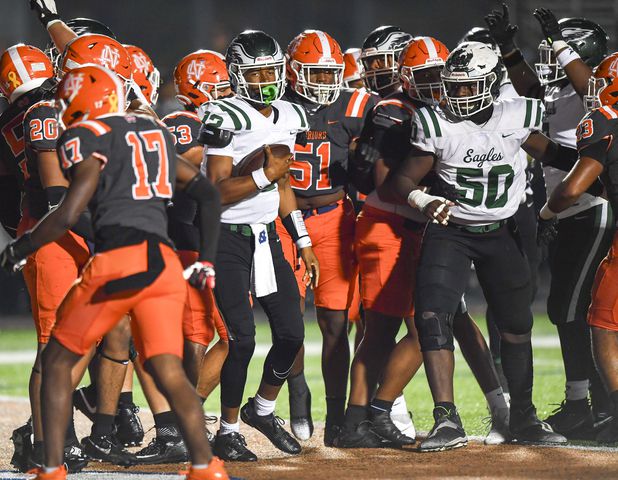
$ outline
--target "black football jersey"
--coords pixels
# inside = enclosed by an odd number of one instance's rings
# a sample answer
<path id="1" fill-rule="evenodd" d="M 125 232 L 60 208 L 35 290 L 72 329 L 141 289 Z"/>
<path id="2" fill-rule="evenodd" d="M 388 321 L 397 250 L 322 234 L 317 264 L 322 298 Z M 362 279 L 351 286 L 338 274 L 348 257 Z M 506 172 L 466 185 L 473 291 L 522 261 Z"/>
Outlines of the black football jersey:
<path id="1" fill-rule="evenodd" d="M 62 167 L 66 171 L 85 159 L 93 156 L 101 161 L 101 172 L 97 189 L 89 204 L 92 215 L 95 234 L 103 227 L 116 226 L 127 227 L 154 234 L 163 239 L 168 240 L 166 205 L 173 195 L 176 172 L 176 157 L 172 135 L 162 123 L 152 117 L 132 114 L 118 114 L 81 122 L 63 132 L 58 141 L 57 147 Z"/>
<path id="2" fill-rule="evenodd" d="M 29 175 L 25 180 L 24 188 L 25 194 L 24 201 L 32 218 L 39 219 L 47 213 L 48 209 L 47 197 L 41 182 L 38 165 L 38 152 L 49 151 L 55 151 L 58 138 L 58 125 L 54 103 L 48 100 L 42 100 L 29 108 L 25 115 L 23 125 L 24 133 L 26 167 Z"/>
<path id="3" fill-rule="evenodd" d="M 199 233 L 193 222 L 197 211 L 197 203 L 181 191 L 176 191 L 168 210 L 168 233 L 171 239 L 179 250 L 188 250 L 197 251 L 199 247 Z M 174 137 L 176 154 L 182 155 L 192 148 L 202 146 L 197 140 L 201 124 L 199 117 L 192 112 L 183 111 L 172 113 L 166 116 L 162 120 Z"/>
<path id="4" fill-rule="evenodd" d="M 603 106 L 587 114 L 580 122 L 576 130 L 577 144 L 577 149 L 580 157 L 590 157 L 602 164 L 604 169 L 600 178 L 607 191 L 608 199 L 614 212 L 618 212 L 618 145 L 614 140 L 618 135 L 618 110 L 608 106 Z"/>
<path id="5" fill-rule="evenodd" d="M 306 135 L 307 141 L 305 145 L 295 144 L 295 160 L 291 167 L 291 186 L 298 197 L 310 197 L 334 193 L 347 188 L 348 182 L 347 168 L 349 146 L 352 140 L 360 136 L 369 113 L 376 103 L 376 97 L 362 89 L 342 89 L 338 99 L 330 105 L 312 110 L 313 105 L 289 89 L 284 96 L 285 100 L 302 105 L 306 109 L 310 127 Z"/>

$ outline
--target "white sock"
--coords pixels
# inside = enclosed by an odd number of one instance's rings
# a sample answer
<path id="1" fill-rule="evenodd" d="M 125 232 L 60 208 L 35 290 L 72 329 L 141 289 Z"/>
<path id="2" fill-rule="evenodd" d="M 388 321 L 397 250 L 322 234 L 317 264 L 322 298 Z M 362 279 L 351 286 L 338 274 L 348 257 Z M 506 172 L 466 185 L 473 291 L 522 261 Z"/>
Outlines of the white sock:
<path id="1" fill-rule="evenodd" d="M 566 384 L 565 395 L 567 400 L 571 401 L 582 400 L 587 398 L 588 394 L 589 384 L 589 380 L 585 380 L 577 381 L 567 381 Z"/>
<path id="2" fill-rule="evenodd" d="M 498 388 L 485 394 L 486 399 L 491 413 L 495 413 L 501 409 L 508 409 L 509 407 L 503 391 L 502 387 Z"/>
<path id="3" fill-rule="evenodd" d="M 207 464 L 193 464 L 192 463 L 191 468 L 195 470 L 203 469 L 207 469 L 209 465 Z"/>
<path id="4" fill-rule="evenodd" d="M 259 416 L 264 416 L 272 414 L 275 410 L 276 400 L 269 400 L 265 399 L 258 394 L 254 398 L 254 403 L 256 414 Z"/>
<path id="5" fill-rule="evenodd" d="M 221 435 L 223 435 L 237 432 L 238 434 L 239 430 L 239 421 L 238 421 L 234 423 L 227 423 L 225 420 L 221 419 L 220 424 L 220 429 L 219 431 Z"/>
<path id="6" fill-rule="evenodd" d="M 55 467 L 44 467 L 44 473 L 49 474 L 54 472 L 60 468 L 61 467 L 57 466 Z"/>
<path id="7" fill-rule="evenodd" d="M 395 400 L 392 406 L 391 411 L 391 415 L 408 415 L 408 410 L 405 398 L 403 394 L 398 397 Z"/>

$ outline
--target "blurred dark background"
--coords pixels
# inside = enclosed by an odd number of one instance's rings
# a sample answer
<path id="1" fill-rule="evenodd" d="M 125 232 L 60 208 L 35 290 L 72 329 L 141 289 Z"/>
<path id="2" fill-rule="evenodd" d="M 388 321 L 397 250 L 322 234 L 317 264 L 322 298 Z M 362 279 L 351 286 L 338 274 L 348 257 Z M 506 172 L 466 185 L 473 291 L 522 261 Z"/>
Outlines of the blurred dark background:
<path id="1" fill-rule="evenodd" d="M 295 35 L 307 28 L 316 28 L 329 32 L 344 48 L 360 47 L 365 36 L 375 27 L 386 24 L 396 25 L 413 34 L 435 36 L 452 49 L 470 28 L 484 25 L 483 16 L 491 10 L 501 8 L 501 1 L 483 0 L 468 1 L 454 0 L 349 0 L 345 1 L 315 0 L 304 2 L 289 0 L 218 0 L 56 0 L 61 18 L 91 17 L 108 25 L 120 41 L 142 47 L 151 57 L 161 72 L 163 84 L 157 110 L 162 115 L 178 108 L 170 78 L 175 64 L 181 57 L 200 47 L 224 52 L 229 41 L 239 32 L 248 28 L 261 29 L 274 36 L 284 49 Z M 518 42 L 528 60 L 534 61 L 538 44 L 542 37 L 538 24 L 531 14 L 536 7 L 550 7 L 558 17 L 582 16 L 600 23 L 610 36 L 610 49 L 615 50 L 618 36 L 618 0 L 521 0 L 509 2 L 512 22 L 519 25 Z M 47 34 L 30 9 L 28 0 L 0 0 L 0 51 L 15 43 L 22 42 L 44 48 L 48 42 Z M 0 315 L 23 314 L 27 308 L 27 294 L 21 282 L 0 274 Z M 539 297 L 543 298 L 543 281 Z"/>

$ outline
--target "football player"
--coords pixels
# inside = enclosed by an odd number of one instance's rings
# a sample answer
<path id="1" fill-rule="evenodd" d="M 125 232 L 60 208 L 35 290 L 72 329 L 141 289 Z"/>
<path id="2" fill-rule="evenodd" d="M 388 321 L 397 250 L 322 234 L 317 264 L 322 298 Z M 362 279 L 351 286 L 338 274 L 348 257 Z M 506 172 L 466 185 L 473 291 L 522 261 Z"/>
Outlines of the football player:
<path id="1" fill-rule="evenodd" d="M 613 141 L 618 132 L 617 94 L 618 90 L 618 54 L 614 53 L 605 58 L 598 66 L 589 81 L 589 85 L 584 100 L 588 113 L 579 124 L 577 130 L 577 147 L 579 154 L 579 160 L 569 174 L 557 185 L 540 214 L 541 220 L 547 222 L 578 201 L 582 194 L 600 177 L 607 191 L 607 196 L 614 210 L 618 209 L 618 178 L 616 174 L 616 165 L 618 161 L 618 151 Z M 588 313 L 588 322 L 591 328 L 592 346 L 595 361 L 599 369 L 612 402 L 613 419 L 597 435 L 596 440 L 603 443 L 613 443 L 618 441 L 618 377 L 615 366 L 618 350 L 616 339 L 618 330 L 618 312 L 616 308 L 616 252 L 618 237 L 615 233 L 611 251 L 602 262 L 597 272 L 592 293 L 592 301 Z"/>
<path id="2" fill-rule="evenodd" d="M 196 109 L 208 101 L 229 96 L 231 92 L 224 58 L 220 53 L 204 50 L 200 50 L 183 57 L 174 69 L 174 81 L 178 99 L 186 109 L 166 115 L 162 120 L 174 137 L 176 153 L 199 169 L 202 161 L 204 147 L 198 141 L 201 119 L 195 114 Z M 189 380 L 198 390 L 202 403 L 218 383 L 221 368 L 228 351 L 227 329 L 216 308 L 212 290 L 201 290 L 187 286 L 187 300 L 183 313 L 183 330 L 185 341 L 183 364 Z M 140 381 L 154 418 L 156 434 L 148 446 L 135 454 L 141 464 L 172 463 L 186 461 L 188 453 L 170 407 L 162 393 L 158 391 L 152 379 L 141 374 Z M 168 211 L 168 234 L 176 247 L 181 263 L 185 268 L 193 264 L 198 256 L 199 238 L 197 228 L 194 223 L 197 204 L 181 191 L 176 191 Z M 221 339 L 205 357 L 206 350 L 214 335 L 215 327 Z M 208 432 L 210 440 L 215 437 Z M 213 417 L 206 417 L 209 422 Z"/>
<path id="3" fill-rule="evenodd" d="M 322 368 L 327 403 L 325 444 L 331 446 L 334 433 L 343 423 L 350 357 L 347 333 L 348 326 L 347 315 L 357 283 L 357 267 L 353 249 L 354 228 L 356 215 L 352 202 L 346 194 L 349 146 L 361 133 L 366 117 L 375 104 L 374 98 L 364 90 L 342 90 L 344 61 L 340 46 L 329 34 L 318 30 L 307 30 L 294 37 L 287 49 L 287 71 L 288 87 L 284 99 L 299 105 L 307 112 L 309 127 L 306 144 L 297 144 L 295 148 L 295 160 L 291 167 L 290 183 L 321 266 L 320 284 L 314 289 L 314 299 L 319 327 L 322 333 Z M 303 374 L 303 359 L 301 354 L 288 379 L 292 433 L 301 440 L 309 440 L 313 431 L 310 407 L 310 393 Z M 294 270 L 301 296 L 301 308 L 304 312 L 305 286 L 297 248 L 280 218 L 276 226 L 286 258 Z"/>
<path id="4" fill-rule="evenodd" d="M 220 208 L 217 192 L 195 167 L 176 157 L 170 132 L 153 118 L 124 113 L 125 86 L 114 73 L 95 65 L 75 68 L 65 75 L 58 87 L 56 97 L 59 119 L 67 128 L 58 141 L 62 167 L 72 177 L 64 200 L 34 228 L 9 245 L 0 256 L 3 267 L 12 269 L 39 248 L 64 234 L 86 208 L 91 209 L 97 254 L 84 270 L 80 281 L 73 286 L 63 301 L 51 339 L 43 355 L 43 422 L 45 434 L 45 466 L 36 470 L 36 480 L 61 480 L 67 477 L 62 455 L 62 444 L 71 409 L 71 369 L 102 335 L 111 330 L 127 311 L 131 312 L 135 342 L 145 367 L 153 373 L 173 406 L 190 451 L 193 464 L 186 479 L 228 478 L 221 461 L 213 457 L 207 442 L 200 403 L 182 368 L 182 310 L 186 295 L 182 268 L 167 236 L 165 204 L 172 196 L 175 182 L 200 204 L 200 259 L 183 272 L 190 283 L 201 288 L 214 287 L 214 257 Z"/>
<path id="5" fill-rule="evenodd" d="M 576 436 L 608 416 L 608 399 L 592 358 L 589 328 L 585 320 L 595 272 L 611 244 L 614 227 L 614 214 L 607 200 L 585 193 L 558 217 L 556 238 L 548 244 L 551 283 L 547 306 L 549 318 L 557 327 L 560 339 L 566 378 L 565 399 L 557 410 L 547 420 L 556 430 L 570 437 Z M 538 74 L 528 65 L 514 43 L 514 37 L 517 27 L 510 24 L 508 9 L 505 5 L 502 12 L 496 11 L 486 17 L 491 32 L 499 45 L 513 85 L 519 94 L 544 100 L 548 136 L 563 146 L 574 150 L 576 146 L 575 129 L 585 113 L 580 97 L 585 94 L 591 72 L 606 53 L 607 35 L 597 23 L 580 18 L 556 19 L 551 11 L 543 9 L 535 10 L 535 16 L 541 24 L 545 39 L 539 46 L 539 62 L 535 66 Z M 545 167 L 544 174 L 548 197 L 566 173 Z M 569 82 L 565 71 L 579 65 L 585 67 Z M 588 398 L 589 390 L 592 403 L 592 411 Z"/>
<path id="6" fill-rule="evenodd" d="M 343 83 L 344 87 L 355 89 L 364 87 L 364 84 L 362 76 L 362 65 L 360 61 L 361 49 L 357 48 L 350 48 L 344 51 L 344 66 Z"/>
<path id="7" fill-rule="evenodd" d="M 454 367 L 453 344 L 453 318 L 468 280 L 470 268 L 473 262 L 488 303 L 495 313 L 502 338 L 501 348 L 504 371 L 511 389 L 510 431 L 515 441 L 537 443 L 565 443 L 566 439 L 537 418 L 532 399 L 532 351 L 531 346 L 530 271 L 509 219 L 517 209 L 525 190 L 525 166 L 513 160 L 520 147 L 540 161 L 555 164 L 564 158 L 565 150 L 540 133 L 543 110 L 542 102 L 533 99 L 515 98 L 497 101 L 502 73 L 501 60 L 489 46 L 477 42 L 457 47 L 449 56 L 441 75 L 445 89 L 446 109 L 425 106 L 417 109 L 411 138 L 414 149 L 396 171 L 392 170 L 378 190 L 381 200 L 409 205 L 425 214 L 430 220 L 424 234 L 417 273 L 415 292 L 415 321 L 429 384 L 434 402 L 434 425 L 428 436 L 420 445 L 420 451 L 440 451 L 465 446 L 467 439 L 454 403 L 452 376 Z M 425 193 L 418 183 L 433 169 L 446 187 L 443 196 Z"/>
<path id="8" fill-rule="evenodd" d="M 285 259 L 274 221 L 278 214 L 295 242 L 306 267 L 306 277 L 314 286 L 318 284 L 318 263 L 311 247 L 311 242 L 289 183 L 289 171 L 293 154 L 274 154 L 267 145 L 264 150 L 266 165 L 240 177 L 234 168 L 248 154 L 269 144 L 283 144 L 293 152 L 296 136 L 309 129 L 306 113 L 300 106 L 281 100 L 285 85 L 285 57 L 276 41 L 262 31 L 247 30 L 239 34 L 227 48 L 226 62 L 234 97 L 211 101 L 200 108 L 204 113 L 201 135 L 208 147 L 206 162 L 206 173 L 220 191 L 223 207 L 220 242 L 217 257 L 218 282 L 215 291 L 218 306 L 227 323 L 230 335 L 229 352 L 221 373 L 221 426 L 215 440 L 214 451 L 225 460 L 254 461 L 258 458 L 246 447 L 246 443 L 239 431 L 239 413 L 244 422 L 260 431 L 279 449 L 290 454 L 300 454 L 300 444 L 283 428 L 274 413 L 277 395 L 291 371 L 295 358 L 303 344 L 304 332 L 299 293 L 292 269 Z M 256 394 L 240 409 L 249 363 L 255 347 L 255 326 L 250 302 L 247 292 L 251 289 L 267 315 L 272 331 L 273 344 L 265 360 L 262 378 Z"/>

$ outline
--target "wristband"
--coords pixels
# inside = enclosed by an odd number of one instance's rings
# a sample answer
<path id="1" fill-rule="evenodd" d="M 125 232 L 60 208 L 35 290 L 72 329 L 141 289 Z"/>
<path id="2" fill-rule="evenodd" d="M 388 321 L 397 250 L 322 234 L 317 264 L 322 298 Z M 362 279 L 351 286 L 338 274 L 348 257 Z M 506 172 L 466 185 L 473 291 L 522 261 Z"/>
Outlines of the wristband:
<path id="1" fill-rule="evenodd" d="M 515 49 L 514 51 L 507 56 L 503 56 L 503 62 L 505 66 L 507 69 L 516 65 L 523 61 L 524 61 L 524 59 L 523 55 L 519 49 Z"/>
<path id="2" fill-rule="evenodd" d="M 581 58 L 578 53 L 573 50 L 571 47 L 564 49 L 557 55 L 556 59 L 558 64 L 563 68 L 573 61 Z"/>
<path id="3" fill-rule="evenodd" d="M 260 168 L 260 169 L 253 171 L 251 175 L 258 189 L 258 190 L 262 190 L 270 185 L 271 181 L 267 177 L 264 172 L 264 168 Z"/>
<path id="4" fill-rule="evenodd" d="M 308 232 L 306 228 L 302 214 L 300 210 L 294 210 L 289 215 L 282 219 L 283 225 L 299 249 L 305 248 L 312 245 Z"/>
<path id="5" fill-rule="evenodd" d="M 554 212 L 549 208 L 547 202 L 542 208 L 539 213 L 539 217 L 544 220 L 548 220 L 555 217 L 558 214 Z"/>
<path id="6" fill-rule="evenodd" d="M 311 247 L 313 245 L 309 236 L 304 236 L 300 238 L 295 242 L 298 249 L 300 250 L 307 247 Z"/>
<path id="7" fill-rule="evenodd" d="M 569 47 L 568 43 L 566 41 L 562 40 L 557 40 L 551 44 L 553 50 L 557 55 L 560 50 Z"/>

